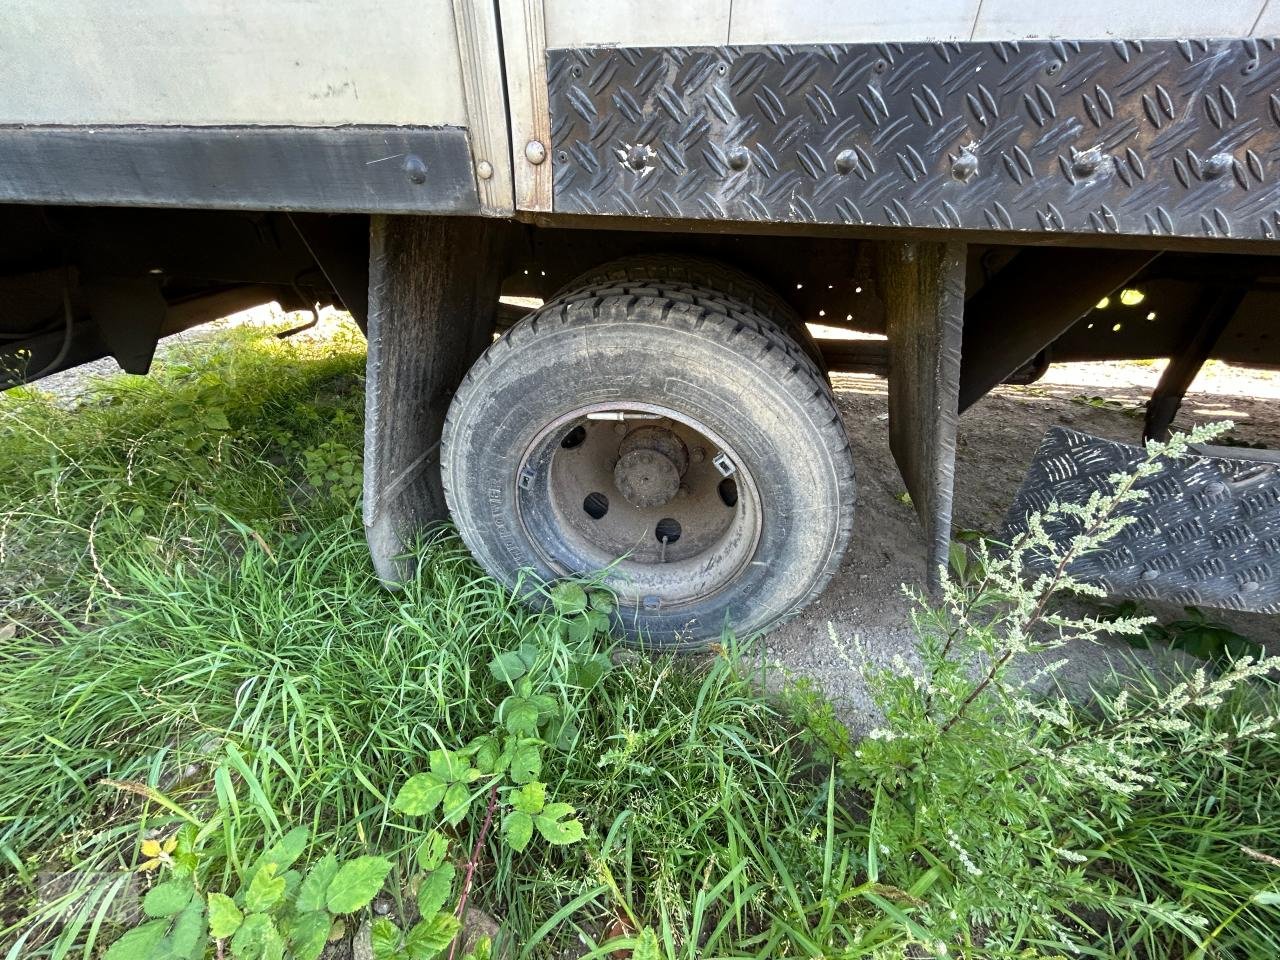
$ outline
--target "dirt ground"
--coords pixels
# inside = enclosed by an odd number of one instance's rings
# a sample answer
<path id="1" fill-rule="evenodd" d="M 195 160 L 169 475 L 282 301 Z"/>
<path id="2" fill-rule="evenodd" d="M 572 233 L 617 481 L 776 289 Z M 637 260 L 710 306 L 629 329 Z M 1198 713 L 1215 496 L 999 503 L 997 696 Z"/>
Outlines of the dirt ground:
<path id="1" fill-rule="evenodd" d="M 874 721 L 860 678 L 861 657 L 883 664 L 900 654 L 909 664 L 915 660 L 909 601 L 902 593 L 901 583 L 922 583 L 924 541 L 912 507 L 901 499 L 904 489 L 888 447 L 886 381 L 874 377 L 836 375 L 834 385 L 854 452 L 858 482 L 858 510 L 850 549 L 838 574 L 818 601 L 767 638 L 768 657 L 790 670 L 813 677 L 838 701 L 853 725 L 864 729 Z M 1137 443 L 1141 434 L 1143 406 L 1164 365 L 1160 363 L 1086 363 L 1055 366 L 1035 386 L 1002 386 L 965 413 L 959 423 L 954 528 L 996 533 L 1045 430 L 1056 423 L 1109 439 Z M 1280 449 L 1280 372 L 1247 370 L 1213 362 L 1202 372 L 1182 408 L 1176 427 L 1229 418 L 1236 423 L 1233 439 Z M 1119 642 L 1060 652 L 1071 661 L 1059 678 L 1076 684 L 1099 680 L 1130 657 L 1155 665 L 1170 653 L 1137 651 Z M 1206 610 L 1209 616 L 1275 651 L 1280 650 L 1280 617 Z M 1149 605 L 1149 612 L 1165 620 L 1184 616 L 1181 607 Z"/>

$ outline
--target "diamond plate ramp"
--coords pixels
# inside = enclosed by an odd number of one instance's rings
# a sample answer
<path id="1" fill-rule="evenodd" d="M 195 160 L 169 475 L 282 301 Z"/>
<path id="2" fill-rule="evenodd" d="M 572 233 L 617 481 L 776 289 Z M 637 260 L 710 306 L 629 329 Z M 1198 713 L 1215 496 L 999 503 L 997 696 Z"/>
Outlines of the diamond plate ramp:
<path id="1" fill-rule="evenodd" d="M 1121 513 L 1138 517 L 1113 540 L 1075 562 L 1070 573 L 1117 596 L 1266 613 L 1280 613 L 1280 462 L 1197 455 L 1168 461 L 1162 471 L 1138 485 L 1150 494 L 1146 500 L 1125 506 Z M 1027 515 L 1047 509 L 1051 502 L 1083 502 L 1095 491 L 1109 490 L 1108 476 L 1131 470 L 1145 455 L 1141 449 L 1056 426 L 1047 432 L 1006 518 L 1006 535 L 1011 537 L 1025 531 Z M 1063 546 L 1079 528 L 1065 519 L 1048 526 L 1057 545 Z"/>
<path id="2" fill-rule="evenodd" d="M 1000 231 L 1265 239 L 1280 237 L 1280 50 L 1275 40 L 1121 40 L 1107 41 L 956 42 L 702 47 L 560 49 L 547 51 L 553 149 L 553 205 L 555 212 L 717 220 L 800 222 Z"/>

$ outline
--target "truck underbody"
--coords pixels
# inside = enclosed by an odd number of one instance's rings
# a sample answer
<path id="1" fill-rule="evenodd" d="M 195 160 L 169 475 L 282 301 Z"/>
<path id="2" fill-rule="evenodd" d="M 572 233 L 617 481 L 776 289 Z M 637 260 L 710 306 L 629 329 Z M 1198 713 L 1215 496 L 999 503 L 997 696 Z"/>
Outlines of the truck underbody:
<path id="1" fill-rule="evenodd" d="M 331 303 L 346 307 L 370 336 L 364 514 L 376 567 L 389 582 L 413 574 L 403 558 L 415 531 L 452 514 L 483 564 L 507 581 L 527 567 L 548 578 L 626 561 L 619 587 L 630 633 L 655 629 L 671 642 L 703 641 L 729 623 L 761 629 L 808 601 L 843 553 L 853 492 L 847 445 L 830 433 L 825 374 L 850 370 L 889 378 L 891 446 L 925 530 L 934 581 L 948 558 L 956 422 L 966 409 L 1001 382 L 1032 383 L 1055 361 L 1170 358 L 1137 439 L 1164 437 L 1195 374 L 1209 358 L 1258 366 L 1279 365 L 1280 256 L 1272 251 L 1280 225 L 1279 51 L 1270 39 L 938 42 L 536 49 L 517 80 L 509 50 L 505 108 L 497 120 L 479 79 L 464 73 L 471 125 L 313 127 L 0 125 L 0 388 L 21 384 L 102 356 L 144 374 L 160 337 L 271 299 L 293 310 Z M 1280 611 L 1280 473 L 1270 460 L 1212 450 L 1162 477 L 1175 492 L 1093 577 L 1114 594 Z M 1025 505 L 1039 505 L 1070 480 L 1082 491 L 1125 453 L 1054 435 L 1037 461 Z M 798 582 L 784 589 L 770 567 L 789 557 Z M 791 469 L 810 454 L 826 468 Z"/>

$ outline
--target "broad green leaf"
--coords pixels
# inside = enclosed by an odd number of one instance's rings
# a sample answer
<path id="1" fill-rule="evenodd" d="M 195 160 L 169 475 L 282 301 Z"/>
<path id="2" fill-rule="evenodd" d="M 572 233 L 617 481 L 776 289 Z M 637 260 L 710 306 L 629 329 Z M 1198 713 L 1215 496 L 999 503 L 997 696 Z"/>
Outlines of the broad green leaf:
<path id="1" fill-rule="evenodd" d="M 456 782 L 451 785 L 446 792 L 443 804 L 443 815 L 446 822 L 455 825 L 461 822 L 468 814 L 471 802 L 469 788 L 465 782 Z"/>
<path id="2" fill-rule="evenodd" d="M 448 784 L 432 773 L 419 773 L 410 778 L 399 791 L 393 804 L 395 810 L 413 816 L 425 815 L 435 810 L 444 797 Z"/>
<path id="3" fill-rule="evenodd" d="M 316 960 L 324 950 L 332 925 L 329 915 L 325 910 L 317 910 L 297 915 L 288 927 L 288 938 L 294 960 Z"/>
<path id="4" fill-rule="evenodd" d="M 459 920 L 451 914 L 437 914 L 414 925 L 406 937 L 405 948 L 410 960 L 429 960 L 445 950 L 458 934 L 461 926 Z"/>
<path id="5" fill-rule="evenodd" d="M 587 690 L 594 688 L 611 668 L 612 664 L 608 656 L 603 654 L 594 654 L 580 658 L 572 662 L 569 673 L 569 682 L 577 686 Z"/>
<path id="6" fill-rule="evenodd" d="M 477 940 L 472 950 L 464 956 L 463 960 L 491 960 L 492 956 L 492 939 L 488 936 L 483 936 Z"/>
<path id="7" fill-rule="evenodd" d="M 512 734 L 532 737 L 536 737 L 538 730 L 539 713 L 537 705 L 531 700 L 523 697 L 513 696 L 508 698 L 501 704 L 502 721 L 506 729 Z"/>
<path id="8" fill-rule="evenodd" d="M 535 741 L 518 744 L 513 753 L 510 772 L 511 779 L 518 784 L 534 781 L 540 776 L 542 768 L 542 759 L 540 745 Z"/>
<path id="9" fill-rule="evenodd" d="M 169 936 L 169 949 L 174 960 L 202 960 L 207 942 L 206 933 L 205 905 L 201 899 L 195 899 L 180 912 Z"/>
<path id="10" fill-rule="evenodd" d="M 203 425 L 210 429 L 217 430 L 230 430 L 230 424 L 223 409 L 214 407 L 202 410 L 200 414 L 200 418 Z"/>
<path id="11" fill-rule="evenodd" d="M 584 611 L 588 604 L 588 598 L 585 590 L 579 584 L 568 582 L 558 584 L 550 590 L 550 597 L 554 607 L 560 614 L 575 614 Z"/>
<path id="12" fill-rule="evenodd" d="M 215 892 L 208 895 L 208 911 L 210 930 L 211 935 L 216 939 L 224 939 L 234 934 L 243 921 L 243 915 L 232 899 L 224 894 Z"/>
<path id="13" fill-rule="evenodd" d="M 296 909 L 303 914 L 324 909 L 328 887 L 339 870 L 336 855 L 330 853 L 312 866 L 300 886 L 295 904 Z"/>
<path id="14" fill-rule="evenodd" d="M 417 899 L 420 915 L 424 918 L 434 916 L 450 898 L 456 871 L 452 863 L 444 863 L 424 877 L 420 887 Z"/>
<path id="15" fill-rule="evenodd" d="M 612 613 L 616 607 L 616 602 L 614 597 L 608 590 L 594 589 L 589 592 L 589 600 L 591 609 L 606 614 Z"/>
<path id="16" fill-rule="evenodd" d="M 594 632 L 599 633 L 604 633 L 608 631 L 610 624 L 609 617 L 605 612 L 594 609 L 586 612 L 586 616 Z"/>
<path id="17" fill-rule="evenodd" d="M 495 679 L 504 682 L 513 682 L 528 672 L 536 662 L 537 652 L 536 646 L 527 643 L 520 646 L 519 650 L 506 652 L 499 654 L 488 665 L 491 672 Z"/>
<path id="18" fill-rule="evenodd" d="M 527 783 L 519 789 L 512 791 L 509 800 L 515 810 L 532 816 L 541 813 L 545 805 L 545 784 L 536 781 Z"/>
<path id="19" fill-rule="evenodd" d="M 517 852 L 523 851 L 531 838 L 533 827 L 533 820 L 528 814 L 518 811 L 513 811 L 507 815 L 503 823 L 503 831 L 508 845 Z"/>
<path id="20" fill-rule="evenodd" d="M 429 758 L 430 772 L 441 781 L 449 783 L 465 779 L 470 765 L 467 759 L 459 753 L 441 749 L 430 751 Z"/>
<path id="21" fill-rule="evenodd" d="M 401 938 L 401 931 L 394 922 L 384 917 L 373 920 L 370 933 L 372 950 L 375 960 L 393 960 L 399 950 Z"/>
<path id="22" fill-rule="evenodd" d="M 426 833 L 417 850 L 416 858 L 420 868 L 425 871 L 432 871 L 441 864 L 447 854 L 448 840 L 437 830 L 432 829 Z"/>
<path id="23" fill-rule="evenodd" d="M 278 867 L 273 863 L 264 863 L 253 876 L 244 898 L 244 906 L 247 913 L 258 913 L 268 910 L 283 897 L 286 886 L 286 878 L 277 875 Z"/>
<path id="24" fill-rule="evenodd" d="M 142 903 L 143 912 L 149 917 L 157 918 L 172 916 L 188 905 L 195 895 L 195 890 L 191 882 L 180 880 L 170 880 L 159 884 L 147 892 Z"/>
<path id="25" fill-rule="evenodd" d="M 584 831 L 580 822 L 575 819 L 564 819 L 574 812 L 572 807 L 565 803 L 551 803 L 546 806 L 542 814 L 536 817 L 534 822 L 542 836 L 551 844 L 562 845 L 576 842 L 584 839 Z"/>
<path id="26" fill-rule="evenodd" d="M 468 747 L 473 750 L 473 762 L 476 768 L 484 774 L 491 774 L 497 772 L 501 751 L 497 738 L 491 735 L 483 735 L 474 739 Z"/>
<path id="27" fill-rule="evenodd" d="M 336 914 L 347 914 L 360 909 L 369 904 L 381 889 L 384 881 L 392 866 L 390 860 L 374 856 L 362 856 L 341 866 L 328 888 L 325 902 L 330 912 Z"/>
<path id="28" fill-rule="evenodd" d="M 636 938 L 634 947 L 631 954 L 632 960 L 663 960 L 660 945 L 656 934 L 651 928 L 645 927 Z"/>
<path id="29" fill-rule="evenodd" d="M 238 960 L 260 960 L 260 958 L 269 958 L 280 938 L 269 915 L 264 913 L 249 914 L 232 938 L 230 943 L 232 956 Z"/>
<path id="30" fill-rule="evenodd" d="M 166 920 L 159 919 L 150 921 L 128 931 L 107 950 L 102 960 L 137 960 L 151 956 L 164 939 L 168 924 Z"/>
<path id="31" fill-rule="evenodd" d="M 566 639 L 571 644 L 583 644 L 593 636 L 595 629 L 590 618 L 586 613 L 573 615 L 566 621 Z"/>
<path id="32" fill-rule="evenodd" d="M 309 834 L 308 829 L 304 826 L 298 826 L 291 830 L 275 844 L 266 850 L 258 860 L 256 866 L 260 867 L 268 863 L 274 863 L 277 867 L 277 873 L 283 875 L 288 868 L 305 852 Z"/>

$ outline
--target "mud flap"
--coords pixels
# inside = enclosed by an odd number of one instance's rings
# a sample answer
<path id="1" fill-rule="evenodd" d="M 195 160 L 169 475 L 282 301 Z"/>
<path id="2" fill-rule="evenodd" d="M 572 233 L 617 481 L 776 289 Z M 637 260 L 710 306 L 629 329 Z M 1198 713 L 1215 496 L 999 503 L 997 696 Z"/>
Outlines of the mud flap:
<path id="1" fill-rule="evenodd" d="M 1123 511 L 1138 518 L 1104 547 L 1077 560 L 1070 572 L 1116 597 L 1168 601 L 1180 604 L 1269 613 L 1280 613 L 1280 458 L 1264 451 L 1265 458 L 1235 457 L 1232 448 L 1201 448 L 1201 454 L 1166 462 L 1162 471 L 1140 484 L 1150 495 Z M 1046 433 L 1006 518 L 1006 536 L 1013 537 L 1026 529 L 1026 517 L 1056 502 L 1083 502 L 1096 490 L 1109 489 L 1108 477 L 1132 469 L 1144 456 L 1142 449 L 1056 426 Z M 1049 526 L 1050 535 L 1062 546 L 1079 530 L 1064 520 Z"/>

